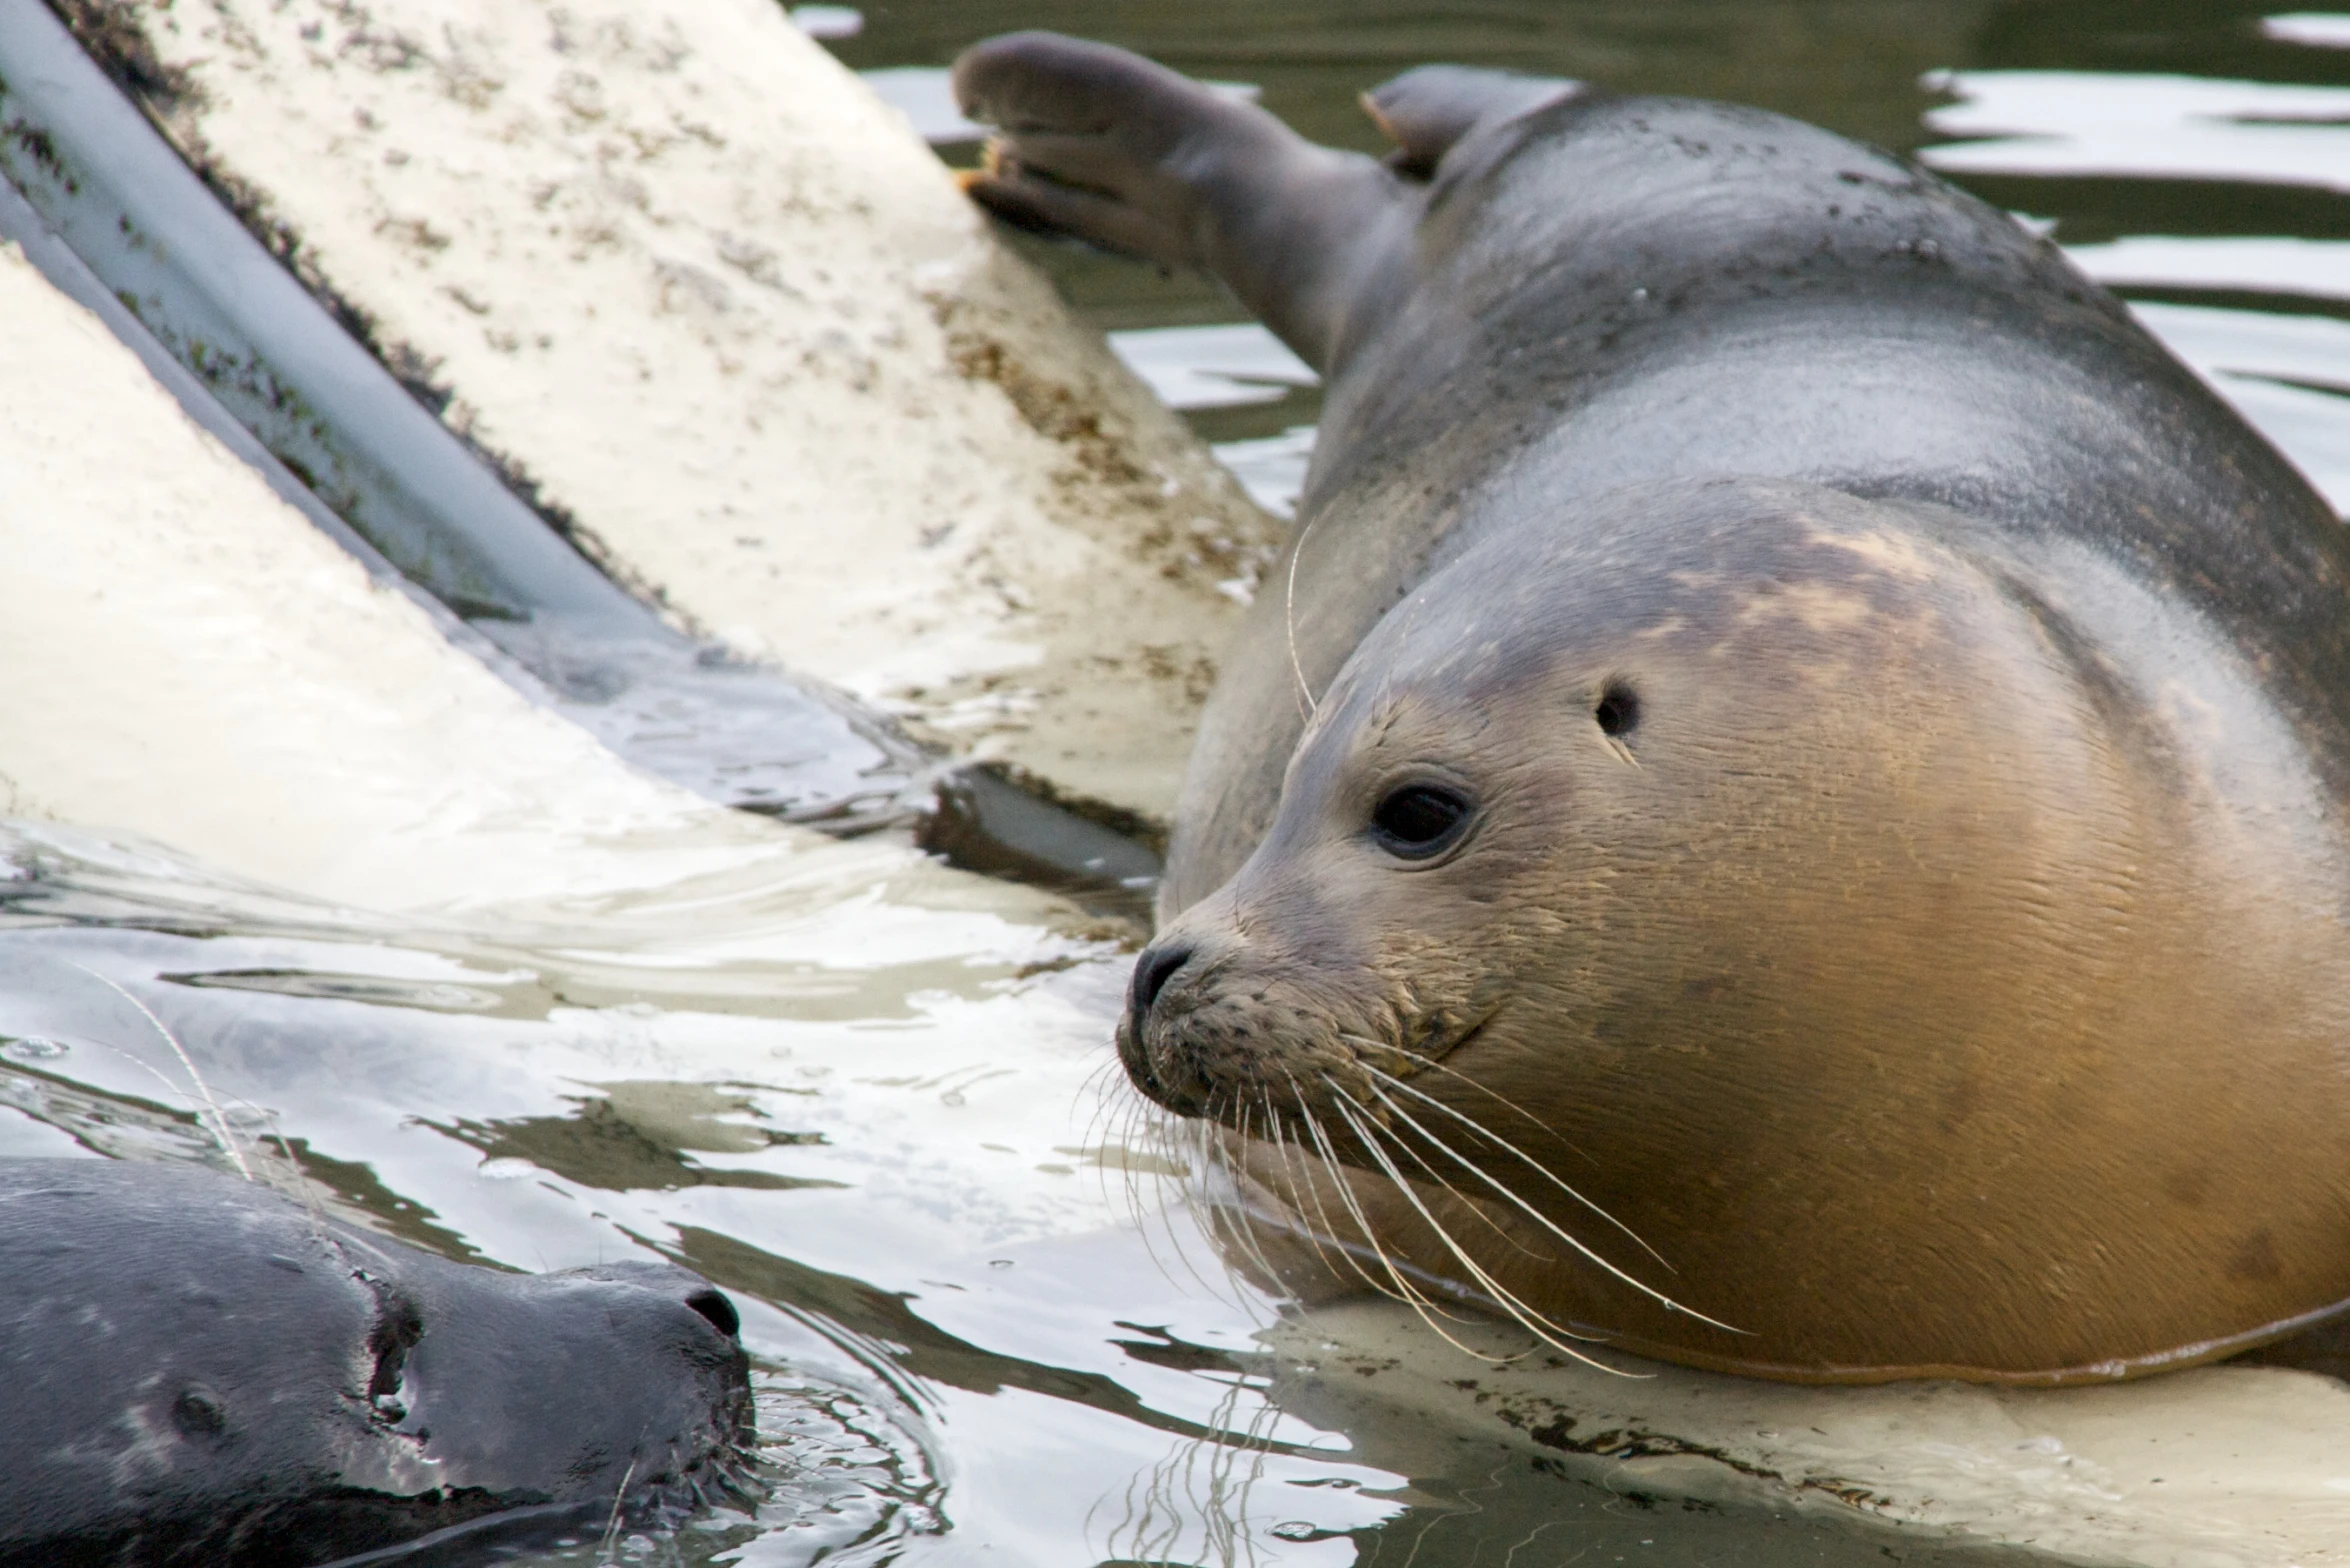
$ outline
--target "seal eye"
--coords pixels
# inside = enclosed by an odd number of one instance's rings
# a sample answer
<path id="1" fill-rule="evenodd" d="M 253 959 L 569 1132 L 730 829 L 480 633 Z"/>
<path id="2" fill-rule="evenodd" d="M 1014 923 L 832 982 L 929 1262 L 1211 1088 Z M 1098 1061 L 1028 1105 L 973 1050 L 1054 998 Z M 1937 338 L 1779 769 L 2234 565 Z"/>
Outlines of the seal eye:
<path id="1" fill-rule="evenodd" d="M 1433 856 L 1456 840 L 1471 814 L 1471 802 L 1451 790 L 1432 785 L 1407 785 L 1392 791 L 1380 801 L 1372 816 L 1373 835 L 1389 853 L 1411 860 Z"/>
<path id="2" fill-rule="evenodd" d="M 1640 705 L 1636 693 L 1622 681 L 1614 681 L 1607 685 L 1594 709 L 1594 717 L 1603 733 L 1611 737 L 1619 737 L 1633 730 L 1640 721 Z"/>

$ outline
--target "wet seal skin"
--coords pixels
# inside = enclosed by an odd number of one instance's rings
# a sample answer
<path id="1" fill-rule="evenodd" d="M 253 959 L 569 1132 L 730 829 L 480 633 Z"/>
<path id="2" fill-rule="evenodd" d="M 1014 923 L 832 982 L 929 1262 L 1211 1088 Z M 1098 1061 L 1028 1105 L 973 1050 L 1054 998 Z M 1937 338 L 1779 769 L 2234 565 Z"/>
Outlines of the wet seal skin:
<path id="1" fill-rule="evenodd" d="M 698 1276 L 671 1266 L 629 1262 L 532 1277 L 459 1264 L 334 1224 L 263 1188 L 193 1167 L 25 1158 L 0 1162 L 0 1561 L 13 1563 L 297 1568 L 524 1514 L 602 1532 L 610 1520 L 655 1521 L 710 1498 L 741 1497 L 752 1424 L 746 1360 L 732 1303 Z"/>
<path id="2" fill-rule="evenodd" d="M 1801 1381 L 2095 1382 L 2209 1360 L 2328 1320 L 2350 1302 L 2350 604 L 2344 527 L 2288 463 L 2042 239 L 1908 162 L 1771 113 L 1444 66 L 1407 73 L 1365 99 L 1397 147 L 1383 162 L 1305 144 L 1271 117 L 1125 52 L 1026 33 L 977 45 L 955 70 L 963 108 L 999 128 L 973 195 L 1001 214 L 1167 263 L 1206 266 L 1329 379 L 1327 410 L 1293 541 L 1223 665 L 1183 790 L 1154 941 L 1138 960 L 1119 1049 L 1140 1090 L 1183 1116 L 1213 1119 L 1253 1216 L 1238 1249 L 1278 1273 L 1304 1260 L 1428 1305 L 1462 1296 L 1499 1307 L 1575 1355 L 1621 1348 L 1698 1366 Z"/>

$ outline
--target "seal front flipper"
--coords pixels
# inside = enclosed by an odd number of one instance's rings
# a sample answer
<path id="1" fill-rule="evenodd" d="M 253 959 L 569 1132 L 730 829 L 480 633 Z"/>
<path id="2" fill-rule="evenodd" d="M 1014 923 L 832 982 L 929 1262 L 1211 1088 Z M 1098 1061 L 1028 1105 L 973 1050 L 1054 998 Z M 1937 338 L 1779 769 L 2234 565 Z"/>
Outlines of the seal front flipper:
<path id="1" fill-rule="evenodd" d="M 1210 266 L 1212 216 L 1205 210 L 1231 151 L 1253 144 L 1275 147 L 1295 137 L 1248 106 L 1229 103 L 1205 86 L 1123 50 L 1039 31 L 989 39 L 962 54 L 954 68 L 954 88 L 962 111 L 994 126 L 985 168 L 966 182 L 972 195 L 1010 221 L 1076 238 L 1167 266 Z M 1206 157 L 1186 143 L 1219 151 Z"/>
<path id="2" fill-rule="evenodd" d="M 954 87 L 963 112 L 997 127 L 987 168 L 967 182 L 972 196 L 1011 221 L 1060 232 L 1165 265 L 1202 266 L 1227 284 L 1250 311 L 1307 360 L 1328 372 L 1381 314 L 1379 303 L 1399 291 L 1419 210 L 1419 190 L 1373 159 L 1311 144 L 1262 110 L 1124 50 L 1041 31 L 992 38 L 964 52 L 954 67 Z"/>
<path id="3" fill-rule="evenodd" d="M 1421 179 L 1430 178 L 1447 153 L 1474 133 L 1587 93 L 1586 85 L 1570 79 L 1532 76 L 1495 69 L 1433 64 L 1411 70 L 1362 95 L 1362 108 L 1397 146 L 1387 164 L 1401 174 Z"/>

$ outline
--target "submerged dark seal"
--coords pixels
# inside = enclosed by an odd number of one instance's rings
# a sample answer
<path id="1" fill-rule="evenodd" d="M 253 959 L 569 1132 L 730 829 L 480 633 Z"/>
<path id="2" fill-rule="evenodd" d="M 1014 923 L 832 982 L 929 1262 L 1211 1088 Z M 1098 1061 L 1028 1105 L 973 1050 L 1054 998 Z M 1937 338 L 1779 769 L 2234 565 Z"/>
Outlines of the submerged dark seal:
<path id="1" fill-rule="evenodd" d="M 739 1493 L 752 1426 L 746 1364 L 733 1305 L 703 1280 L 677 1267 L 631 1262 L 532 1277 L 461 1265 L 326 1221 L 268 1190 L 192 1167 L 14 1158 L 0 1166 L 0 1559 L 13 1563 L 299 1568 L 519 1511 L 603 1528 Z"/>
<path id="2" fill-rule="evenodd" d="M 1004 215 L 1217 276 L 1328 378 L 1327 409 L 1289 557 L 1270 574 L 1209 702 L 1178 813 L 1156 939 L 1139 959 L 1119 1045 L 1134 1083 L 1175 1112 L 1221 1121 L 1257 1202 L 1407 1298 L 1465 1292 L 1571 1347 L 1591 1339 L 1693 1364 L 1798 1380 L 2088 1381 L 2204 1361 L 2327 1317 L 2350 1299 L 2350 555 L 2340 521 L 2290 465 L 2046 241 L 1906 161 L 1770 113 L 1450 67 L 1409 72 L 1365 100 L 1398 147 L 1384 162 L 1305 144 L 1268 115 L 1118 50 L 1032 33 L 979 45 L 956 68 L 964 108 L 1000 130 L 974 194 Z"/>

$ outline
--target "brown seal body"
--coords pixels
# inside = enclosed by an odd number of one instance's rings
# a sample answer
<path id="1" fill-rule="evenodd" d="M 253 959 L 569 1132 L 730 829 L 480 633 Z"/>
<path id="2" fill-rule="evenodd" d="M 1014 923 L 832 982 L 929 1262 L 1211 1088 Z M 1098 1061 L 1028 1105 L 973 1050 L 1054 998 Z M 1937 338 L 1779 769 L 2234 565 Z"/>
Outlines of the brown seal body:
<path id="1" fill-rule="evenodd" d="M 2350 550 L 2331 511 L 2275 452 L 2041 240 L 1905 162 L 1768 113 L 1443 68 L 1406 75 L 1369 100 L 1400 146 L 1385 165 L 1304 145 L 1266 117 L 1120 52 L 1027 34 L 980 46 L 958 68 L 965 103 L 1005 130 L 980 196 L 1000 211 L 1218 273 L 1331 378 L 1327 414 L 1290 559 L 1271 575 L 1212 700 L 1185 790 L 1156 940 L 1140 959 L 1120 1048 L 1139 1087 L 1178 1112 L 1220 1120 L 1259 1200 L 1404 1295 L 1469 1294 L 1539 1326 L 1694 1364 L 1786 1378 L 2077 1381 L 2185 1365 L 2271 1338 L 2350 1303 Z"/>

